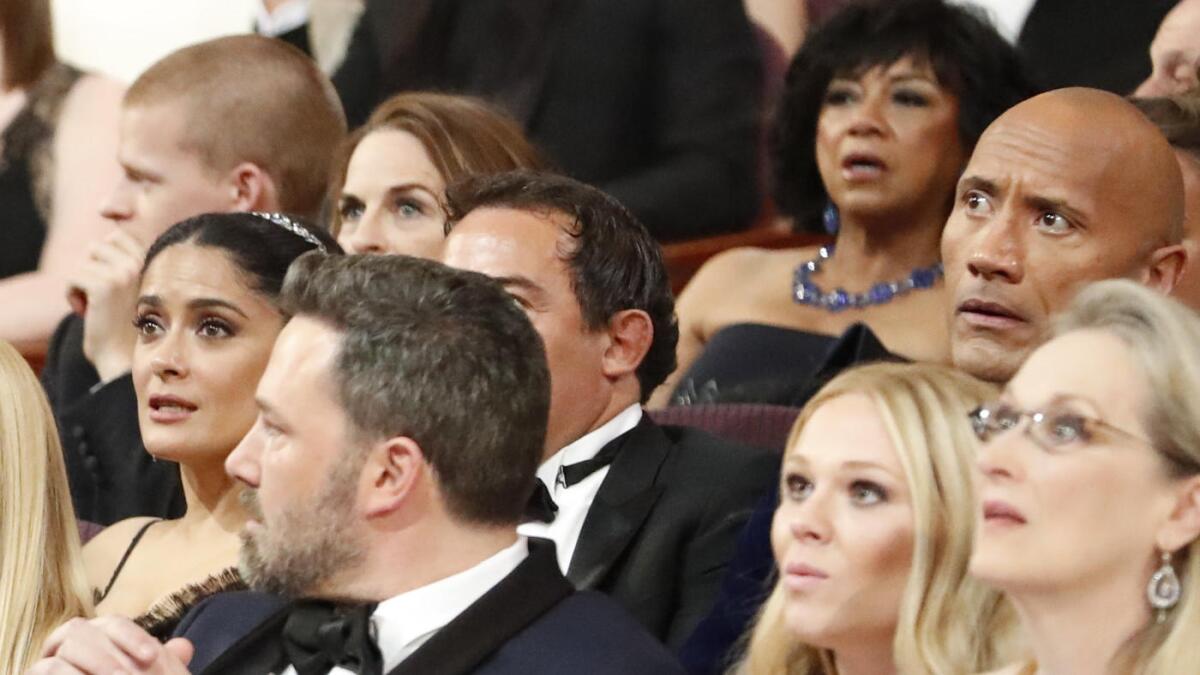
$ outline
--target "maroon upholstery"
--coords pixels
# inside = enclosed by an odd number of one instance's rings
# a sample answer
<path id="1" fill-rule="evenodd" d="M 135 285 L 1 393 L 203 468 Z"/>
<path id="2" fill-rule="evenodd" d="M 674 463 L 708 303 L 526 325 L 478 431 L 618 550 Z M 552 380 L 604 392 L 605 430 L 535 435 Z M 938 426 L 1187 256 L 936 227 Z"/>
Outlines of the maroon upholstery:
<path id="1" fill-rule="evenodd" d="M 77 522 L 81 543 L 85 544 L 104 529 L 104 526 L 93 522 L 81 520 Z"/>
<path id="2" fill-rule="evenodd" d="M 669 407 L 664 409 L 649 411 L 651 418 L 658 424 L 686 426 L 701 429 L 719 437 L 749 445 L 773 450 L 782 453 L 792 426 L 800 412 L 800 408 L 763 404 L 741 403 L 701 404 Z"/>

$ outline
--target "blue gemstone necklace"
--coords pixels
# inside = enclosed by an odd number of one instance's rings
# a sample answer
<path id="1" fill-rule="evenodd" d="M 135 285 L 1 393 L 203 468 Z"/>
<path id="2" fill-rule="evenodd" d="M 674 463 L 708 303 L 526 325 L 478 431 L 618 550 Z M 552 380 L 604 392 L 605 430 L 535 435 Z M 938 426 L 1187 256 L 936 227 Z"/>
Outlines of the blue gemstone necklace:
<path id="1" fill-rule="evenodd" d="M 850 293 L 841 288 L 826 292 L 812 280 L 812 276 L 820 270 L 822 263 L 832 257 L 835 248 L 831 245 L 820 247 L 817 258 L 801 263 L 795 270 L 793 278 L 792 296 L 795 303 L 814 306 L 832 312 L 839 312 L 850 308 L 858 309 L 887 303 L 897 297 L 914 290 L 931 288 L 943 274 L 943 268 L 940 262 L 924 267 L 914 268 L 907 277 L 897 281 L 876 283 L 865 293 Z"/>

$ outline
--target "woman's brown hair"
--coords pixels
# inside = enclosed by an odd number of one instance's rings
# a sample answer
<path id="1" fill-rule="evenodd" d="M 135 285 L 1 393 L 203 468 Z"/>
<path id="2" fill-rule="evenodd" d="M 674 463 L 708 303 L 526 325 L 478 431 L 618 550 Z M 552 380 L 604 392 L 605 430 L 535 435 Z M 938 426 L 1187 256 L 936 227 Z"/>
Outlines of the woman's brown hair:
<path id="1" fill-rule="evenodd" d="M 365 124 L 350 135 L 343 144 L 334 171 L 331 185 L 332 203 L 336 205 L 340 201 L 350 159 L 357 145 L 369 134 L 381 130 L 397 130 L 412 134 L 422 145 L 447 185 L 470 175 L 498 173 L 518 169 L 545 169 L 548 165 L 542 155 L 526 137 L 515 120 L 482 100 L 470 97 L 429 92 L 408 92 L 391 97 L 377 107 Z M 340 231 L 342 218 L 335 207 L 330 224 L 335 237 Z"/>
<path id="2" fill-rule="evenodd" d="M 55 59 L 49 0 L 11 0 L 0 3 L 0 40 L 3 44 L 3 80 L 0 84 L 6 90 L 31 86 L 53 63 Z"/>

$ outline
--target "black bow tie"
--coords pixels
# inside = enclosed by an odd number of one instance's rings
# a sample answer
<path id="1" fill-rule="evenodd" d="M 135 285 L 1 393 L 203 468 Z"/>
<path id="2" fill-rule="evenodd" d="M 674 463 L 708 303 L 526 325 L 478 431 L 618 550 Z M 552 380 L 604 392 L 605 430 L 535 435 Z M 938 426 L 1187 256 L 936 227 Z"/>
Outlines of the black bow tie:
<path id="1" fill-rule="evenodd" d="M 567 488 L 574 486 L 595 472 L 611 464 L 623 445 L 621 441 L 626 435 L 622 436 L 606 445 L 591 459 L 560 467 L 557 483 Z M 525 517 L 527 521 L 550 523 L 556 519 L 558 507 L 542 479 L 536 479 L 534 489 L 526 506 Z"/>
<path id="2" fill-rule="evenodd" d="M 375 603 L 350 607 L 340 607 L 331 602 L 315 600 L 301 600 L 294 604 L 284 626 L 282 636 L 284 652 L 299 675 L 326 675 L 335 665 L 362 675 L 380 675 L 382 671 L 382 659 L 379 649 L 370 633 L 370 618 L 376 607 Z"/>
<path id="3" fill-rule="evenodd" d="M 535 484 L 525 510 L 525 520 L 530 521 L 549 523 L 554 521 L 557 513 L 558 507 L 551 496 L 544 482 L 539 479 L 535 479 Z"/>

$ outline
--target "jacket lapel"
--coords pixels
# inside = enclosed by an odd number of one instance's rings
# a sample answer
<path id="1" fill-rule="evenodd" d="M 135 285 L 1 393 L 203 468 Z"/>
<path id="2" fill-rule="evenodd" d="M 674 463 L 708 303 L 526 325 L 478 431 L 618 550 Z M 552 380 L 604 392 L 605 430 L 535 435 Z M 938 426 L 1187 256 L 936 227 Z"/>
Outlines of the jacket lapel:
<path id="1" fill-rule="evenodd" d="M 516 569 L 432 637 L 415 652 L 390 671 L 387 675 L 423 675 L 429 673 L 456 675 L 471 673 L 512 638 L 572 593 L 574 589 L 559 571 L 553 543 L 532 537 L 529 541 L 530 554 Z"/>
<path id="2" fill-rule="evenodd" d="M 566 577 L 578 588 L 589 589 L 598 586 L 635 537 L 663 490 L 658 483 L 658 475 L 667 456 L 670 443 L 663 431 L 644 414 L 637 427 L 610 442 L 623 444 L 587 513 Z"/>
<path id="3" fill-rule="evenodd" d="M 284 664 L 284 656 L 280 639 L 281 631 L 292 606 L 288 603 L 216 658 L 202 671 L 200 675 L 258 675 L 274 672 Z"/>

